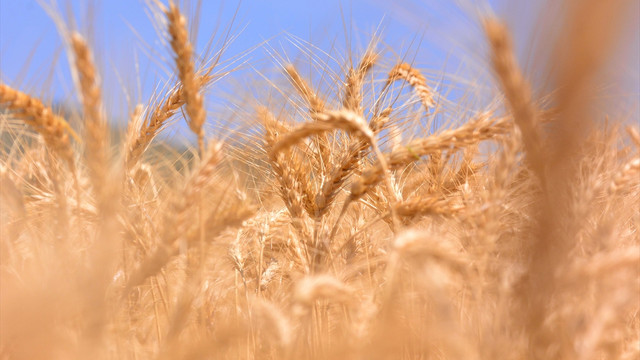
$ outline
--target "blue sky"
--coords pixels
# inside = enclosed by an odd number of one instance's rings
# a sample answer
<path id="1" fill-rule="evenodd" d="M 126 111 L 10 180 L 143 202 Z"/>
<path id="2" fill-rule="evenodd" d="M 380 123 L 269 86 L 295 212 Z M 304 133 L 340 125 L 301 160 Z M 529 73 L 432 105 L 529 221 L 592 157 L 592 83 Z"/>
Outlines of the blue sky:
<path id="1" fill-rule="evenodd" d="M 224 61 L 244 53 L 248 64 L 243 71 L 255 72 L 275 66 L 273 54 L 294 61 L 305 54 L 296 44 L 298 40 L 311 43 L 320 50 L 343 55 L 346 49 L 361 50 L 375 32 L 381 34 L 382 46 L 394 56 L 402 57 L 432 71 L 431 76 L 435 77 L 444 72 L 455 74 L 474 82 L 489 74 L 486 70 L 483 34 L 477 22 L 478 15 L 490 11 L 507 20 L 515 35 L 522 66 L 532 72 L 537 70 L 529 65 L 538 55 L 532 44 L 536 23 L 542 19 L 548 22 L 555 16 L 553 1 L 434 0 L 430 1 L 340 0 L 306 1 L 276 0 L 214 1 L 202 0 L 198 13 L 199 21 L 197 51 L 202 54 L 213 33 L 215 50 L 228 32 L 235 38 L 225 53 Z M 57 0 L 57 10 L 66 17 L 72 12 L 75 28 L 92 39 L 97 61 L 101 68 L 106 101 L 112 116 L 124 118 L 128 110 L 127 101 L 146 102 L 158 85 L 171 83 L 170 73 L 172 66 L 169 49 L 156 29 L 146 0 Z M 69 100 L 74 92 L 65 52 L 54 22 L 36 0 L 0 0 L 0 80 L 33 94 L 56 101 Z M 637 33 L 628 46 L 631 59 L 626 66 L 633 67 L 639 63 Z M 194 19 L 197 0 L 183 2 L 190 21 Z M 637 68 L 630 78 L 637 83 Z M 254 49 L 267 40 L 267 45 Z M 637 84 L 632 90 L 637 94 Z M 53 0 L 41 0 L 48 4 Z M 222 82 L 218 87 L 226 88 Z"/>
<path id="2" fill-rule="evenodd" d="M 371 35 L 380 29 L 384 35 L 383 40 L 398 47 L 399 52 L 402 48 L 417 47 L 416 38 L 422 29 L 417 29 L 389 14 L 383 2 L 326 0 L 322 1 L 281 1 L 256 0 L 243 2 L 231 1 L 202 1 L 199 11 L 200 21 L 197 50 L 202 53 L 212 33 L 217 30 L 215 40 L 223 39 L 229 26 L 232 26 L 230 34 L 237 37 L 226 52 L 225 59 L 241 54 L 267 40 L 276 51 L 283 50 L 293 57 L 297 56 L 295 47 L 286 39 L 294 36 L 328 50 L 336 43 L 343 48 L 346 38 L 345 27 L 353 44 L 365 45 Z M 138 0 L 88 1 L 72 1 L 58 0 L 58 10 L 66 17 L 68 4 L 72 4 L 77 29 L 83 34 L 92 34 L 98 61 L 108 74 L 114 69 L 132 71 L 123 67 L 132 63 L 131 57 L 137 57 L 142 75 L 152 83 L 148 77 L 166 77 L 160 64 L 167 65 L 170 59 L 166 45 L 162 44 L 146 3 Z M 55 90 L 54 97 L 62 97 L 67 92 L 59 82 L 68 82 L 68 74 L 64 68 L 67 64 L 59 35 L 52 19 L 35 0 L 0 0 L 0 56 L 2 81 L 30 90 L 39 91 L 51 82 Z M 267 57 L 262 51 L 255 51 L 248 56 L 258 63 Z M 146 66 L 153 68 L 160 67 L 159 74 L 148 75 L 150 71 L 145 71 Z M 50 71 L 55 60 L 57 65 L 53 80 L 49 79 Z M 143 42 L 155 48 L 156 54 L 144 49 Z M 194 15 L 196 1 L 192 1 L 190 16 Z M 112 82 L 105 75 L 104 83 Z"/>

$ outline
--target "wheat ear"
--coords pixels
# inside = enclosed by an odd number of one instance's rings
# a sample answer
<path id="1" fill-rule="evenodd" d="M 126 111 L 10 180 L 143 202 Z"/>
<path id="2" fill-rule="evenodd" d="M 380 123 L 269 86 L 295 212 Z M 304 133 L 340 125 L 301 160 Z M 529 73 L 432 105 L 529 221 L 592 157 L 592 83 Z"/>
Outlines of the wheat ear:
<path id="1" fill-rule="evenodd" d="M 48 148 L 66 162 L 70 170 L 75 173 L 75 165 L 74 154 L 69 136 L 70 135 L 79 142 L 80 140 L 78 136 L 63 118 L 54 114 L 52 109 L 46 106 L 39 100 L 4 84 L 0 84 L 0 103 L 13 112 L 13 116 L 22 120 L 33 128 L 43 137 Z"/>
<path id="2" fill-rule="evenodd" d="M 364 157 L 369 146 L 369 142 L 365 139 L 361 139 L 350 145 L 347 151 L 322 184 L 320 193 L 316 196 L 315 200 L 318 213 L 317 216 L 323 216 L 328 210 L 346 180 L 354 171 L 359 161 Z M 391 111 L 391 106 L 382 112 L 380 116 L 374 118 L 369 122 L 369 127 L 374 134 L 380 131 L 382 126 L 387 122 Z"/>
<path id="3" fill-rule="evenodd" d="M 169 119 L 185 104 L 185 94 L 182 86 L 176 86 L 169 91 L 161 102 L 156 105 L 152 111 L 147 112 L 143 124 L 131 124 L 125 150 L 126 152 L 125 159 L 126 169 L 129 171 L 135 167 L 139 162 L 142 156 L 149 146 L 151 142 L 164 127 Z M 197 76 L 198 87 L 201 88 L 207 84 L 213 77 L 207 75 Z"/>
<path id="4" fill-rule="evenodd" d="M 331 111 L 322 113 L 318 113 L 313 116 L 317 121 L 310 123 L 305 123 L 298 128 L 293 130 L 274 144 L 271 150 L 277 153 L 290 147 L 303 140 L 303 139 L 312 135 L 319 134 L 329 131 L 340 129 L 351 132 L 360 133 L 366 138 L 372 137 L 373 133 L 365 122 L 362 117 L 353 112 L 344 110 L 342 111 Z"/>
<path id="5" fill-rule="evenodd" d="M 346 79 L 345 88 L 345 96 L 343 102 L 343 106 L 345 109 L 353 111 L 359 114 L 362 114 L 362 103 L 363 99 L 362 92 L 362 88 L 365 76 L 375 64 L 378 58 L 378 54 L 372 51 L 367 51 L 363 57 L 357 69 L 350 69 Z"/>
<path id="6" fill-rule="evenodd" d="M 75 69 L 77 72 L 80 89 L 80 94 L 83 107 L 83 113 L 86 127 L 85 134 L 87 140 L 86 145 L 86 157 L 92 183 L 96 192 L 103 191 L 107 172 L 107 159 L 108 131 L 103 112 L 103 107 L 97 73 L 91 52 L 83 37 L 77 33 L 73 33 L 70 40 L 75 60 Z"/>
<path id="7" fill-rule="evenodd" d="M 200 154 L 204 155 L 204 133 L 203 126 L 206 116 L 206 112 L 204 107 L 203 98 L 194 70 L 193 49 L 188 37 L 187 25 L 187 21 L 173 1 L 169 1 L 169 8 L 165 11 L 168 21 L 168 29 L 171 39 L 170 43 L 175 55 L 175 61 L 184 94 L 184 99 L 186 106 L 186 111 L 189 118 L 188 124 L 193 133 L 197 134 Z"/>
<path id="8" fill-rule="evenodd" d="M 258 108 L 258 116 L 264 124 L 265 130 L 265 144 L 269 162 L 274 173 L 279 186 L 279 193 L 287 208 L 290 214 L 292 219 L 302 218 L 302 212 L 305 206 L 303 197 L 305 193 L 303 189 L 303 181 L 296 173 L 296 169 L 286 157 L 278 152 L 273 151 L 274 144 L 278 141 L 273 126 L 279 122 L 267 108 Z"/>
<path id="9" fill-rule="evenodd" d="M 489 113 L 483 113 L 475 119 L 453 130 L 447 130 L 423 139 L 417 139 L 404 146 L 396 148 L 388 157 L 389 167 L 394 168 L 405 165 L 420 160 L 422 156 L 428 155 L 445 150 L 457 150 L 465 147 L 474 145 L 482 141 L 493 138 L 498 135 L 505 134 L 511 127 L 510 121 L 506 118 L 492 118 Z M 366 169 L 358 180 L 353 183 L 351 190 L 351 198 L 356 199 L 362 196 L 373 186 L 378 183 L 380 177 L 383 173 L 383 169 L 379 164 Z"/>
<path id="10" fill-rule="evenodd" d="M 414 68 L 407 63 L 402 63 L 393 67 L 389 73 L 388 78 L 385 84 L 384 89 L 388 88 L 392 82 L 402 79 L 409 83 L 409 84 L 417 94 L 423 105 L 427 111 L 435 106 L 434 99 L 434 94 L 427 84 L 426 79 L 419 70 Z"/>
<path id="11" fill-rule="evenodd" d="M 543 152 L 542 135 L 539 123 L 536 117 L 536 110 L 532 100 L 530 86 L 524 78 L 517 63 L 509 34 L 505 26 L 496 19 L 486 19 L 484 25 L 486 34 L 491 46 L 491 58 L 494 70 L 500 82 L 515 122 L 522 134 L 522 138 L 530 165 L 539 176 L 543 179 L 544 156 Z"/>
<path id="12" fill-rule="evenodd" d="M 296 89 L 307 103 L 309 107 L 309 111 L 313 114 L 314 113 L 322 112 L 324 110 L 325 104 L 316 94 L 306 82 L 300 75 L 297 70 L 293 65 L 287 65 L 285 68 L 285 72 L 286 72 L 290 80 Z"/>

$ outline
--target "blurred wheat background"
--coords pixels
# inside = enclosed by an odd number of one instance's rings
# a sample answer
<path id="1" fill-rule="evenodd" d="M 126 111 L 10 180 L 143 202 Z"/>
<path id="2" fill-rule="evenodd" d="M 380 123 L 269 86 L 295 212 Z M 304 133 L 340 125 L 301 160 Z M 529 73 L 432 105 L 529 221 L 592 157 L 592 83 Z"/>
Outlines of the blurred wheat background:
<path id="1" fill-rule="evenodd" d="M 485 2 L 328 3 L 321 5 L 155 1 L 41 3 L 1 1 L 0 152 L 0 359 L 639 359 L 640 353 L 640 166 L 639 3 L 631 1 Z M 28 22 L 41 18 L 50 26 L 38 43 L 26 30 Z"/>

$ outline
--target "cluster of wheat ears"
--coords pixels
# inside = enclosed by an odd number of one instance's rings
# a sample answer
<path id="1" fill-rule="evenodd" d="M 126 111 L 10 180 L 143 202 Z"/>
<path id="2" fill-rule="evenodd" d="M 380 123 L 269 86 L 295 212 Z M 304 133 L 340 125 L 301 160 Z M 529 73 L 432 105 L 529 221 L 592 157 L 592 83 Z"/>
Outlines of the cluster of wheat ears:
<path id="1" fill-rule="evenodd" d="M 81 34 L 70 30 L 66 35 L 83 121 L 75 126 L 40 99 L 0 82 L 1 162 L 0 359 L 150 359 L 637 359 L 640 355 L 640 214 L 640 137 L 637 127 L 625 125 L 624 110 L 605 119 L 594 109 L 592 76 L 603 66 L 614 32 L 596 26 L 612 14 L 613 2 L 585 1 L 567 31 L 569 52 L 557 61 L 556 90 L 543 99 L 536 99 L 515 58 L 508 29 L 493 17 L 482 19 L 497 91 L 489 109 L 465 109 L 455 125 L 429 132 L 412 124 L 429 124 L 445 99 L 418 68 L 404 62 L 385 67 L 374 44 L 336 75 L 336 93 L 320 93 L 294 64 L 282 64 L 282 100 L 258 99 L 243 112 L 251 128 L 226 141 L 214 133 L 206 133 L 205 89 L 216 79 L 215 66 L 199 64 L 189 39 L 187 20 L 176 4 L 155 5 L 164 18 L 177 81 L 174 86 L 145 105 L 134 106 L 122 143 L 111 140 L 100 80 L 90 47 Z M 169 121 L 184 119 L 198 141 L 184 167 L 171 166 L 176 156 L 152 150 Z M 404 85 L 409 91 L 393 96 Z"/>

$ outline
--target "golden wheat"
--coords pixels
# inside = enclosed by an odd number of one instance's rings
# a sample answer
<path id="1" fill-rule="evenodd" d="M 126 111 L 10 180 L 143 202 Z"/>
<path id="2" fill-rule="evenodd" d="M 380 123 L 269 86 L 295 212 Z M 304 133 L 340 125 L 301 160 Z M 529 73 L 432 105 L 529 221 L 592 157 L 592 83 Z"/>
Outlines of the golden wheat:
<path id="1" fill-rule="evenodd" d="M 243 125 L 220 134 L 205 134 L 205 88 L 214 81 L 212 60 L 197 57 L 189 38 L 187 19 L 175 2 L 150 4 L 157 19 L 166 19 L 175 82 L 128 111 L 130 120 L 122 138 L 110 135 L 111 112 L 103 103 L 98 67 L 84 37 L 73 31 L 67 38 L 85 133 L 81 141 L 66 121 L 38 99 L 0 83 L 0 153 L 0 358 L 15 359 L 469 359 L 634 359 L 640 355 L 640 275 L 639 270 L 640 137 L 636 126 L 623 126 L 629 110 L 611 102 L 601 124 L 593 77 L 614 54 L 595 52 L 615 35 L 603 19 L 620 19 L 616 5 L 593 0 L 567 13 L 568 58 L 551 58 L 561 71 L 547 74 L 558 89 L 537 88 L 539 79 L 519 68 L 508 28 L 497 18 L 478 18 L 485 31 L 490 58 L 476 60 L 496 81 L 495 90 L 442 73 L 442 92 L 435 94 L 422 70 L 369 45 L 358 60 L 348 53 L 338 71 L 314 51 L 308 53 L 319 74 L 300 75 L 301 66 L 287 65 L 250 85 L 275 90 L 249 101 L 239 93 L 232 115 Z M 198 142 L 183 153 L 160 135 L 172 117 L 183 116 Z M 490 102 L 453 101 L 446 90 L 449 82 Z M 391 83 L 402 79 L 413 91 L 388 97 Z M 450 126 L 424 133 L 424 127 L 442 119 Z M 598 30 L 604 34 L 587 42 L 578 34 Z M 327 93 L 314 79 L 335 81 Z M 572 132 L 579 120 L 586 125 Z"/>

